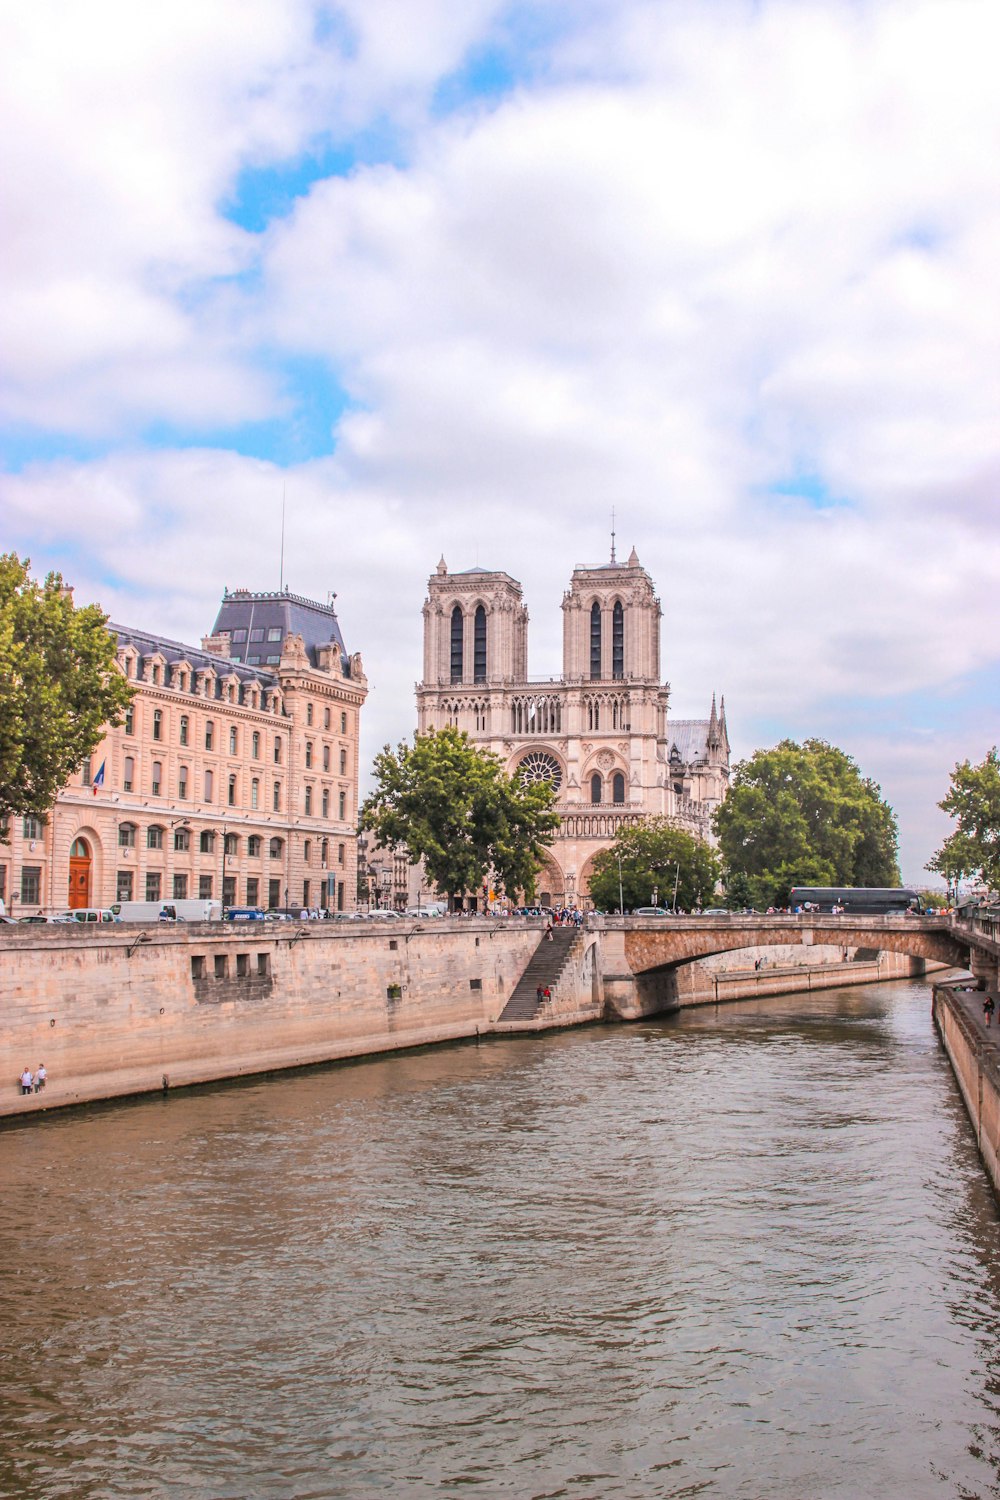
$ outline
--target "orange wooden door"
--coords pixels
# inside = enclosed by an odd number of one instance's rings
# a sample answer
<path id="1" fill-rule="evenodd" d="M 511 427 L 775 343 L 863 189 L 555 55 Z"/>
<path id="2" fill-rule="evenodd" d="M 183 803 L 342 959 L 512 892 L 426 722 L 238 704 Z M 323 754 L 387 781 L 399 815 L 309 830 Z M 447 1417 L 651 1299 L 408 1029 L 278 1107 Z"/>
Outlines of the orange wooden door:
<path id="1" fill-rule="evenodd" d="M 69 866 L 69 907 L 73 910 L 90 906 L 91 870 L 91 861 L 89 857 L 70 856 Z"/>

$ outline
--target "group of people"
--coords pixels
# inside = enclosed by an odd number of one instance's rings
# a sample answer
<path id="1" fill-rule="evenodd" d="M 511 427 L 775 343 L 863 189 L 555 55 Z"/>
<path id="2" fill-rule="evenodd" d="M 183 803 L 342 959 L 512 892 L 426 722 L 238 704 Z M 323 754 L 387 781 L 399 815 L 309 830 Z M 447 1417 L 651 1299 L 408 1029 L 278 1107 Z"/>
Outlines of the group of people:
<path id="1" fill-rule="evenodd" d="M 40 1092 L 45 1087 L 47 1075 L 44 1063 L 40 1063 L 34 1076 L 29 1067 L 25 1067 L 20 1076 L 20 1086 L 22 1096 Z"/>
<path id="2" fill-rule="evenodd" d="M 552 996 L 551 987 L 539 985 L 536 990 L 536 998 L 539 1005 L 545 1002 L 551 1001 Z"/>

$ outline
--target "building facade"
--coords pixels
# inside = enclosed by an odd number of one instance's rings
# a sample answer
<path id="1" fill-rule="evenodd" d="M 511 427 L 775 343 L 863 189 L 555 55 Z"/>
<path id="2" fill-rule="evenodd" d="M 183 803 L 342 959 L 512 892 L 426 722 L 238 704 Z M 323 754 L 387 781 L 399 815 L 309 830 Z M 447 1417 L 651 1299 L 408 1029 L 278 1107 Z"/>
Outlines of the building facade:
<path id="1" fill-rule="evenodd" d="M 416 689 L 418 732 L 453 724 L 500 757 L 507 772 L 554 785 L 561 824 L 539 884 L 544 904 L 575 904 L 586 900 L 594 856 L 611 844 L 623 826 L 655 814 L 704 839 L 711 839 L 711 814 L 727 793 L 730 755 L 724 700 L 703 720 L 672 720 L 669 716 L 669 684 L 661 680 L 660 649 L 661 608 L 652 581 L 633 550 L 627 562 L 575 568 L 563 600 L 563 674 L 557 678 L 537 679 L 528 675 L 528 617 L 520 583 L 505 573 L 478 568 L 450 574 L 443 557 L 429 580 L 424 619 L 423 679 Z"/>
<path id="2" fill-rule="evenodd" d="M 47 818 L 12 818 L 0 851 L 0 890 L 10 914 L 23 915 L 136 900 L 212 899 L 223 904 L 344 910 L 355 907 L 359 717 L 368 692 L 360 655 L 348 655 L 334 608 L 289 593 L 254 593 L 243 589 L 225 593 L 212 632 L 197 648 L 124 626 L 108 625 L 117 638 L 117 663 L 137 690 L 123 725 L 108 731 L 100 747 L 60 794 Z"/>

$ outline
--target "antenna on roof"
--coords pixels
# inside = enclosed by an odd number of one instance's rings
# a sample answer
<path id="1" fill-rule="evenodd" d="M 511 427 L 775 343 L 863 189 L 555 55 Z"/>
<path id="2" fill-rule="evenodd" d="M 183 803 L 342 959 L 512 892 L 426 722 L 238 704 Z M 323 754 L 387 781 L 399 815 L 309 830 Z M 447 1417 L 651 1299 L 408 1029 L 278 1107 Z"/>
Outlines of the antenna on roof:
<path id="1" fill-rule="evenodd" d="M 286 487 L 283 481 L 281 524 L 280 563 L 279 592 L 283 591 L 284 584 L 283 571 L 284 545 L 285 529 L 285 515 Z"/>
<path id="2" fill-rule="evenodd" d="M 615 524 L 615 509 L 613 505 L 611 515 L 611 554 L 610 561 L 612 565 L 616 563 L 616 552 L 615 543 L 616 539 Z"/>

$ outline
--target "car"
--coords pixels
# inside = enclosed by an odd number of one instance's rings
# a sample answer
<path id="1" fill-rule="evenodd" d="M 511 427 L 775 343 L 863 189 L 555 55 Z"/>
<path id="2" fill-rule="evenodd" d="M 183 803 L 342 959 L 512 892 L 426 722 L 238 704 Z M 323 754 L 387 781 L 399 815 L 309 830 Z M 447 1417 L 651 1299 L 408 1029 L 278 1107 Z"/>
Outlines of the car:
<path id="1" fill-rule="evenodd" d="M 728 908 L 713 907 L 701 909 L 701 915 L 712 916 L 728 916 L 732 914 Z"/>
<path id="2" fill-rule="evenodd" d="M 260 908 L 240 907 L 226 909 L 223 920 L 230 921 L 261 921 L 266 919 L 264 911 Z"/>
<path id="3" fill-rule="evenodd" d="M 64 924 L 71 923 L 75 920 L 70 913 L 63 914 L 37 914 L 19 918 L 19 924 Z"/>
<path id="4" fill-rule="evenodd" d="M 634 916 L 668 916 L 672 914 L 668 909 L 657 906 L 648 906 L 635 909 L 630 913 Z"/>

